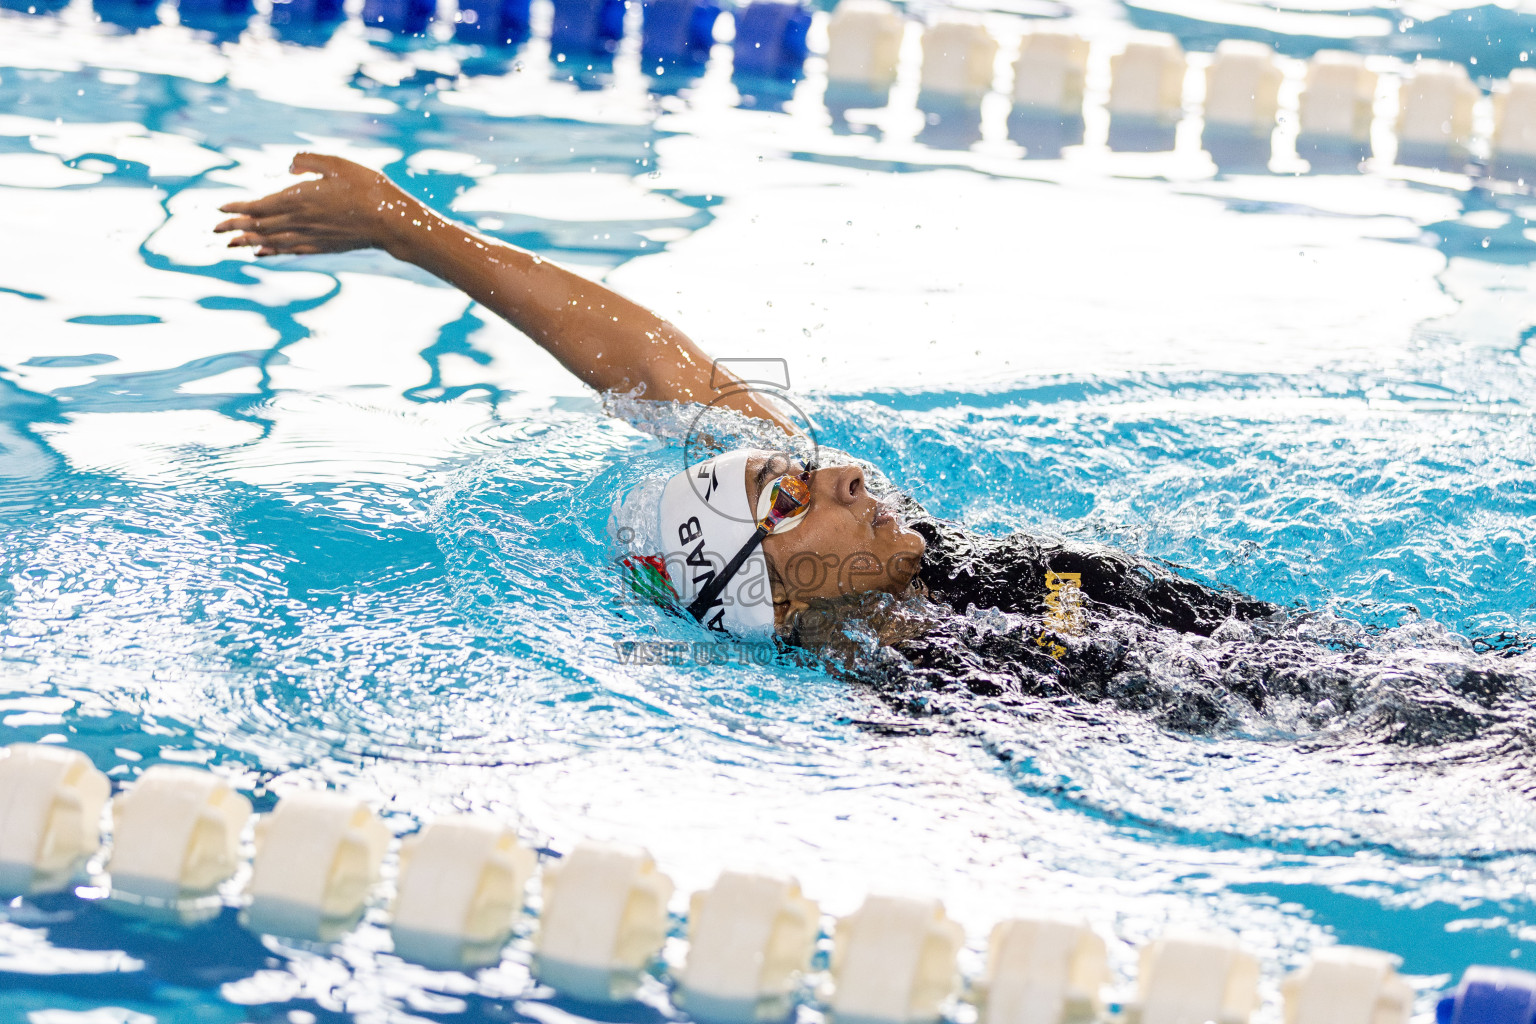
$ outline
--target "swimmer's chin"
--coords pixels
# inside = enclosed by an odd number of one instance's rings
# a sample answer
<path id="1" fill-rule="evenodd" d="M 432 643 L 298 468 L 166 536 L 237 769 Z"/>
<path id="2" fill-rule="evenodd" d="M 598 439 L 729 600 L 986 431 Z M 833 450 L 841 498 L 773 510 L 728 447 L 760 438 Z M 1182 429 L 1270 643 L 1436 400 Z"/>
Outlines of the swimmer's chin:
<path id="1" fill-rule="evenodd" d="M 902 513 L 892 510 L 882 510 L 882 514 L 889 517 L 894 526 L 894 532 L 899 536 L 910 537 L 916 546 L 916 555 L 920 558 L 926 551 L 927 545 L 925 537 L 911 526 L 906 517 Z"/>
<path id="2" fill-rule="evenodd" d="M 890 573 L 891 581 L 894 585 L 891 592 L 900 594 L 910 587 L 918 575 L 927 546 L 925 537 L 910 528 L 898 516 L 895 520 L 895 529 L 898 535 L 905 535 L 915 542 L 913 550 L 901 552 L 894 557 Z"/>

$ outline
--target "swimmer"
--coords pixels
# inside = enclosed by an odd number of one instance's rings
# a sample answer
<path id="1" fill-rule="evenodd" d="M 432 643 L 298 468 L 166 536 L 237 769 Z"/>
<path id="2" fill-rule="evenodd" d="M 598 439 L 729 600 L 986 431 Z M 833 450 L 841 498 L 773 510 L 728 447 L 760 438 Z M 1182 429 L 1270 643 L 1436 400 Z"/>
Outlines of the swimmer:
<path id="1" fill-rule="evenodd" d="M 234 234 L 229 246 L 253 248 L 259 257 L 377 248 L 428 271 L 501 316 L 599 393 L 637 394 L 650 401 L 723 405 L 785 433 L 780 450 L 744 449 L 718 454 L 667 478 L 640 482 L 624 496 L 614 515 L 627 546 L 620 561 L 634 590 L 670 603 L 718 639 L 763 640 L 814 648 L 838 642 L 852 616 L 877 620 L 874 634 L 889 654 L 861 666 L 861 673 L 896 671 L 935 690 L 960 688 L 981 695 L 1066 696 L 1136 705 L 1168 677 L 1167 659 L 1209 683 L 1207 701 L 1178 696 L 1170 726 L 1201 730 L 1230 715 L 1233 695 L 1251 709 L 1317 681 L 1321 645 L 1274 637 L 1274 623 L 1290 619 L 1272 604 L 1208 587 L 1108 548 L 1022 534 L 989 538 L 931 517 L 909 498 L 883 491 L 874 469 L 835 455 L 816 465 L 797 458 L 792 420 L 751 389 L 718 389 L 715 363 L 698 345 L 667 320 L 612 291 L 524 250 L 471 232 L 435 213 L 377 172 L 336 157 L 301 152 L 290 170 L 312 177 L 265 198 L 227 204 L 216 231 Z M 1215 654 L 1190 642 L 1219 636 Z"/>
<path id="2" fill-rule="evenodd" d="M 1042 605 L 1048 593 L 1045 575 L 982 583 L 961 553 L 965 546 L 935 524 L 925 531 L 871 493 L 860 465 L 807 466 L 783 451 L 746 450 L 723 455 L 675 476 L 655 499 L 660 510 L 656 569 L 686 607 L 711 631 L 743 638 L 792 631 L 797 617 L 814 603 L 869 592 L 900 594 L 916 585 L 945 600 L 1006 608 Z M 652 401 L 707 403 L 718 397 L 713 360 L 677 327 L 626 298 L 522 249 L 483 237 L 444 219 L 376 172 L 341 158 L 301 152 L 292 163 L 293 173 L 319 175 L 264 198 L 224 205 L 231 216 L 213 230 L 234 233 L 229 246 L 255 248 L 257 256 L 329 253 L 375 247 L 432 273 L 499 315 L 551 353 L 565 368 L 601 393 L 637 392 Z M 1064 549 L 1036 555 L 1044 569 L 1076 574 L 1083 596 L 1166 616 L 1179 627 L 1208 633 L 1226 617 L 1259 608 L 1155 571 L 1145 577 L 1127 572 L 1131 562 Z M 798 429 L 782 411 L 751 390 L 736 390 L 718 402 L 791 434 Z M 787 566 L 828 558 L 859 562 L 858 572 L 786 574 Z M 709 485 L 694 486 L 705 466 Z M 936 541 L 946 552 L 924 556 Z"/>

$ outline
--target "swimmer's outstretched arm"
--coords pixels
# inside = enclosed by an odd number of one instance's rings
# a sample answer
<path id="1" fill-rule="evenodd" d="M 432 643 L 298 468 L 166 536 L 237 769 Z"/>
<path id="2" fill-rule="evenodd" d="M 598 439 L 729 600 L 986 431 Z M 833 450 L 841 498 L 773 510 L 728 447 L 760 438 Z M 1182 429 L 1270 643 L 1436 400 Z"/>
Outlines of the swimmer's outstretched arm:
<path id="1" fill-rule="evenodd" d="M 712 359 L 668 321 L 606 288 L 521 249 L 474 234 L 439 216 L 375 171 L 338 157 L 300 152 L 292 162 L 292 173 L 320 175 L 258 200 L 228 203 L 220 210 L 235 215 L 214 227 L 216 232 L 240 232 L 228 244 L 255 248 L 258 257 L 282 254 L 315 254 L 376 247 L 426 270 L 462 290 L 545 348 L 567 369 L 598 391 L 628 392 L 643 385 L 646 399 L 709 402 L 716 397 Z M 720 402 L 794 433 L 795 428 L 784 415 L 747 391 Z"/>

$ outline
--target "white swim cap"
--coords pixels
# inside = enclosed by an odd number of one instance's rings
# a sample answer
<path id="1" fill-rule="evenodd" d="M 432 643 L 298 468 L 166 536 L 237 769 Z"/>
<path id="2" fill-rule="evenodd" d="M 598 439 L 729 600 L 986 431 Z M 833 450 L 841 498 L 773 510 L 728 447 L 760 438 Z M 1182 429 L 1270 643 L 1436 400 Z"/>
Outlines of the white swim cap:
<path id="1" fill-rule="evenodd" d="M 650 597 L 664 593 L 668 584 L 685 610 L 715 576 L 752 538 L 758 527 L 748 501 L 746 476 L 751 450 L 740 450 L 701 461 L 665 481 L 658 499 L 656 485 L 640 486 L 627 495 L 615 512 L 613 526 L 616 537 L 628 548 L 631 556 L 623 561 L 631 573 L 631 586 Z M 699 621 L 714 634 L 741 639 L 761 639 L 772 635 L 774 628 L 773 594 L 766 559 L 760 547 L 754 549 Z"/>

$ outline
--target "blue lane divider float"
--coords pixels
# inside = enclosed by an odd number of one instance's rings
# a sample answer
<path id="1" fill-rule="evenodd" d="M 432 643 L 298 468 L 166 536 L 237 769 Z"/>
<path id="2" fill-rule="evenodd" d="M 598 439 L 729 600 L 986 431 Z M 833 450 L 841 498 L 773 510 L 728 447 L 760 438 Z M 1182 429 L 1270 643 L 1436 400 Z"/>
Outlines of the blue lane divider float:
<path id="1" fill-rule="evenodd" d="M 1436 1008 L 1436 1024 L 1532 1024 L 1536 1019 L 1536 973 L 1508 968 L 1473 966 L 1467 969 L 1456 989 L 1442 997 Z"/>
<path id="2" fill-rule="evenodd" d="M 102 21 L 124 28 L 135 30 L 159 23 L 157 0 L 92 0 L 93 10 Z"/>
<path id="3" fill-rule="evenodd" d="M 643 0 L 642 65 L 648 69 L 660 66 L 673 66 L 687 69 L 701 67 L 706 63 L 714 42 L 714 28 L 723 8 L 714 0 Z"/>
<path id="4" fill-rule="evenodd" d="M 255 11 L 251 0 L 178 0 L 178 9 L 185 23 L 189 15 L 195 18 L 238 18 L 250 15 Z"/>
<path id="5" fill-rule="evenodd" d="M 808 51 L 807 38 L 812 19 L 811 13 L 797 3 L 778 2 L 774 0 L 757 0 L 738 12 L 736 16 L 736 33 L 734 43 L 734 70 L 737 75 L 780 80 L 794 80 L 800 78 Z"/>
<path id="6" fill-rule="evenodd" d="M 550 42 L 552 53 L 605 55 L 614 52 L 623 36 L 623 25 L 626 6 L 625 0 L 555 0 Z"/>
<path id="7" fill-rule="evenodd" d="M 0 8 L 30 15 L 41 16 L 55 14 L 62 10 L 69 5 L 69 0 L 0 0 Z"/>
<path id="8" fill-rule="evenodd" d="M 524 41 L 530 36 L 530 0 L 460 0 L 455 36 L 459 41 L 494 46 L 513 45 Z"/>
<path id="9" fill-rule="evenodd" d="M 384 29 L 396 35 L 419 35 L 424 32 L 435 14 L 435 0 L 365 0 L 361 17 L 365 25 Z"/>
<path id="10" fill-rule="evenodd" d="M 343 0 L 273 0 L 269 21 L 275 26 L 295 28 L 333 24 L 345 18 Z"/>
<path id="11" fill-rule="evenodd" d="M 158 0 L 95 0 L 93 5 L 99 13 L 109 10 L 113 12 L 138 12 L 155 21 L 155 12 L 158 5 Z"/>

